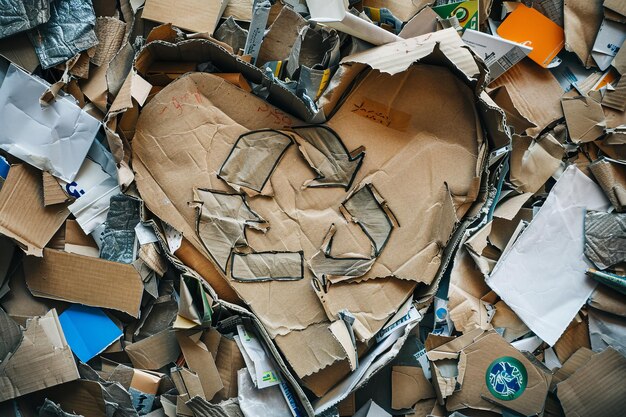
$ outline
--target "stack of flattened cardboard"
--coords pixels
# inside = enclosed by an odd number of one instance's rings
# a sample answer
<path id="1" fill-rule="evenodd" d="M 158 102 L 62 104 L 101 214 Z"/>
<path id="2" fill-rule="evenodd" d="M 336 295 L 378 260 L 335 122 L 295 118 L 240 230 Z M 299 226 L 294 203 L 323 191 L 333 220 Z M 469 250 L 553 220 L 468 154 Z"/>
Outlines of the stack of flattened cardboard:
<path id="1" fill-rule="evenodd" d="M 0 0 L 0 415 L 13 417 L 406 416 L 613 416 L 621 413 L 626 365 L 626 83 L 620 79 L 626 70 L 626 9 L 620 1 L 382 0 L 118 0 Z"/>

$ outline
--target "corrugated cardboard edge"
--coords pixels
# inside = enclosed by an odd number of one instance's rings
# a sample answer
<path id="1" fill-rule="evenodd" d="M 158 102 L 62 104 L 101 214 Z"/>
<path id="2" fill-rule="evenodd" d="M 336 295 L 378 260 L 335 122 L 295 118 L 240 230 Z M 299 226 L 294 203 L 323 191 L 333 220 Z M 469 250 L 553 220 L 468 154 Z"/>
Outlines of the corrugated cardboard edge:
<path id="1" fill-rule="evenodd" d="M 44 205 L 45 207 L 52 205 L 63 203 L 69 200 L 69 196 L 66 194 L 57 181 L 52 175 L 44 171 L 42 174 L 43 185 Z"/>
<path id="2" fill-rule="evenodd" d="M 33 295 L 41 297 L 85 304 L 97 307 L 113 309 L 124 312 L 134 317 L 139 317 L 141 304 L 144 288 L 139 274 L 132 265 L 108 261 L 107 260 L 50 249 L 44 249 L 44 258 L 27 258 L 25 264 L 26 282 L 29 289 Z M 94 272 L 100 272 L 102 281 L 106 280 L 101 270 L 112 269 L 116 270 L 108 273 L 120 274 L 135 280 L 135 282 L 129 281 L 127 291 L 133 291 L 137 297 L 136 306 L 122 305 L 118 302 L 107 302 L 114 296 L 106 293 L 102 301 L 95 302 L 71 296 L 66 298 L 59 294 L 51 294 L 44 291 L 46 285 L 54 285 L 48 277 L 39 275 L 42 269 L 52 271 L 56 274 L 60 274 L 60 270 L 67 272 L 70 278 L 74 278 L 73 284 L 88 283 Z M 81 276 L 77 276 L 77 271 L 84 267 L 80 272 Z M 91 276 L 88 272 L 87 267 L 93 272 Z M 57 279 L 55 284 L 59 285 L 61 280 Z M 52 266 L 51 264 L 56 262 L 60 265 Z"/>

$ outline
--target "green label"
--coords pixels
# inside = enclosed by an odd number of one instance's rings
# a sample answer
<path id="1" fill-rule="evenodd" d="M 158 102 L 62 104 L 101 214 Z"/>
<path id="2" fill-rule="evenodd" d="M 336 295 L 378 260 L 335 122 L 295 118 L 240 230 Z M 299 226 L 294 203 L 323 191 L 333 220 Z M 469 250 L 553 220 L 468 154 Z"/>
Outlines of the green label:
<path id="1" fill-rule="evenodd" d="M 278 378 L 276 377 L 272 371 L 267 371 L 262 374 L 262 381 L 267 382 L 274 382 L 278 381 Z"/>
<path id="2" fill-rule="evenodd" d="M 495 398 L 506 401 L 513 400 L 522 395 L 526 388 L 527 384 L 527 370 L 520 361 L 512 357 L 507 356 L 496 359 L 491 363 L 486 372 L 486 384 L 490 392 Z"/>

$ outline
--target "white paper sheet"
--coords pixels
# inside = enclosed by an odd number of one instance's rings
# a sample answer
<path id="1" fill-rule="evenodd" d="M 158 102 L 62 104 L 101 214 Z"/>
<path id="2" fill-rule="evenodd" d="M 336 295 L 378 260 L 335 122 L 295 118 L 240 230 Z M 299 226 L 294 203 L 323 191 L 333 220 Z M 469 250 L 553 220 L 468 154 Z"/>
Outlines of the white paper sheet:
<path id="1" fill-rule="evenodd" d="M 18 158 L 67 182 L 72 182 L 77 174 L 100 126 L 100 122 L 84 111 L 68 97 L 58 97 L 47 106 L 40 106 L 39 97 L 50 87 L 46 82 L 28 74 L 14 65 L 10 65 L 0 91 L 0 148 Z"/>
<path id="2" fill-rule="evenodd" d="M 381 45 L 401 40 L 403 39 L 365 20 L 353 15 L 346 10 L 343 0 L 306 0 L 311 16 L 310 21 L 317 22 L 371 43 L 375 45 Z"/>
<path id="3" fill-rule="evenodd" d="M 481 56 L 490 70 L 491 80 L 494 80 L 528 55 L 532 50 L 532 48 L 524 45 L 507 40 L 503 38 L 472 30 L 467 28 L 462 37 L 463 41 L 473 49 L 477 55 Z"/>
<path id="4" fill-rule="evenodd" d="M 626 39 L 626 25 L 606 19 L 604 19 L 596 37 L 591 54 L 601 70 L 606 70 L 610 65 L 613 59 Z"/>
<path id="5" fill-rule="evenodd" d="M 86 234 L 90 234 L 105 222 L 110 206 L 110 197 L 122 193 L 115 179 L 109 177 L 97 185 L 92 188 L 68 207 L 71 213 L 75 216 L 78 223 Z"/>
<path id="6" fill-rule="evenodd" d="M 524 322 L 533 332 L 550 345 L 554 345 L 596 286 L 596 281 L 586 276 L 585 271 L 589 264 L 584 255 L 584 217 L 586 210 L 607 211 L 609 203 L 600 187 L 574 166 L 569 166 L 551 191 L 544 204 L 530 224 L 510 249 L 504 253 L 486 282 Z"/>

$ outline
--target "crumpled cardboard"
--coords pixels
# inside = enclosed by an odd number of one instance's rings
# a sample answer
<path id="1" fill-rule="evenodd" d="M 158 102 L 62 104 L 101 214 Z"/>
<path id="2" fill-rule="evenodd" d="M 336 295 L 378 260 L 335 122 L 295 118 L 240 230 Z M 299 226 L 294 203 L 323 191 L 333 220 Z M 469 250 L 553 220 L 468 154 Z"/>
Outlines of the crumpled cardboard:
<path id="1" fill-rule="evenodd" d="M 619 250 L 619 224 L 605 220 L 620 217 L 624 200 L 622 170 L 626 152 L 626 89 L 623 41 L 626 9 L 618 1 L 530 0 L 515 2 L 469 1 L 415 1 L 194 0 L 172 5 L 161 0 L 57 0 L 45 6 L 93 8 L 75 27 L 65 26 L 77 16 L 54 16 L 55 34 L 42 40 L 49 22 L 0 40 L 0 83 L 9 68 L 9 61 L 54 85 L 27 97 L 9 73 L 12 96 L 30 102 L 28 125 L 8 119 L 5 134 L 17 145 L 32 143 L 32 116 L 66 102 L 98 121 L 86 159 L 66 152 L 48 166 L 76 164 L 72 180 L 30 159 L 41 146 L 28 152 L 0 150 L 10 172 L 1 169 L 0 202 L 0 255 L 0 375 L 20 347 L 26 322 L 55 308 L 81 378 L 35 391 L 0 404 L 0 415 L 136 417 L 294 415 L 404 414 L 442 416 L 561 415 L 589 407 L 575 399 L 588 363 L 611 348 L 624 353 L 626 267 Z M 61 36 L 80 39 L 39 62 L 29 36 L 41 47 L 54 44 Z M 589 256 L 608 269 L 594 270 L 584 255 L 585 223 Z M 583 223 L 590 198 L 596 206 Z M 27 133 L 16 138 L 13 131 L 25 127 Z M 592 216 L 605 219 L 600 231 Z"/>
<path id="2" fill-rule="evenodd" d="M 514 66 L 488 86 L 492 88 L 504 85 L 517 112 L 537 127 L 525 130 L 527 134 L 535 137 L 551 123 L 563 116 L 560 100 L 563 93 L 563 90 L 549 70 L 544 69 L 525 59 Z M 536 103 L 544 103 L 538 107 Z M 499 105 L 499 101 L 495 100 Z"/>
<path id="3" fill-rule="evenodd" d="M 452 385 L 450 390 L 440 394 L 446 397 L 446 408 L 450 411 L 461 410 L 465 408 L 498 411 L 503 407 L 525 415 L 541 414 L 552 375 L 539 368 L 524 355 L 505 341 L 494 331 L 475 330 L 428 351 L 428 355 L 437 383 L 442 383 L 446 373 L 438 370 L 438 363 L 449 361 L 451 365 L 456 362 L 457 370 L 456 385 Z"/>
<path id="4" fill-rule="evenodd" d="M 564 5 L 563 13 L 564 17 L 565 45 L 566 50 L 574 52 L 582 64 L 588 68 L 596 65 L 591 54 L 596 35 L 603 19 L 603 1 L 598 0 L 586 1 L 568 0 Z"/>
<path id="5" fill-rule="evenodd" d="M 53 309 L 44 316 L 31 318 L 26 324 L 22 339 L 9 358 L 3 361 L 0 370 L 0 401 L 4 401 L 46 388 L 78 379 L 79 375 L 71 351 L 63 334 L 56 311 Z M 6 330 L 3 322 L 2 334 L 4 339 Z"/>
<path id="6" fill-rule="evenodd" d="M 561 101 L 569 135 L 574 142 L 589 142 L 597 139 L 603 135 L 606 126 L 604 113 L 601 104 L 590 96 L 585 97 L 581 96 L 574 97 L 568 96 L 564 96 Z"/>
<path id="7" fill-rule="evenodd" d="M 281 130 L 299 124 L 296 120 L 212 75 L 194 74 L 183 77 L 164 88 L 142 111 L 134 138 L 134 165 L 138 187 L 149 209 L 180 231 L 197 249 L 210 256 L 227 277 L 233 276 L 227 261 L 234 246 L 246 244 L 255 252 L 304 252 L 304 262 L 309 263 L 322 246 L 324 236 L 334 222 L 337 229 L 327 256 L 368 257 L 377 246 L 367 235 L 373 226 L 348 223 L 339 209 L 349 186 L 370 184 L 401 227 L 393 228 L 383 250 L 359 284 L 339 283 L 326 288 L 321 275 L 315 292 L 311 290 L 311 270 L 304 268 L 304 279 L 274 283 L 230 282 L 243 300 L 247 301 L 273 335 L 283 335 L 335 317 L 342 308 L 352 312 L 357 319 L 355 330 L 358 340 L 370 339 L 412 291 L 415 281 L 430 282 L 440 265 L 441 251 L 456 224 L 476 198 L 485 145 L 481 136 L 476 113 L 472 114 L 472 92 L 444 68 L 429 66 L 409 66 L 416 58 L 433 53 L 437 46 L 429 36 L 379 51 L 380 55 L 393 54 L 396 47 L 410 46 L 416 51 L 402 63 L 392 63 L 385 71 L 395 73 L 408 69 L 403 77 L 383 74 L 373 70 L 335 112 L 328 124 L 339 147 L 345 149 L 347 162 L 351 151 L 363 146 L 370 150 L 361 163 L 332 180 L 343 187 L 315 187 L 340 171 L 309 132 L 282 130 L 300 146 L 288 146 L 279 163 L 275 153 L 267 153 L 273 171 L 241 173 L 248 176 L 248 187 L 263 192 L 263 188 L 250 185 L 256 174 L 262 179 L 269 177 L 273 199 L 233 194 L 226 183 L 241 184 L 241 179 L 227 175 L 224 169 L 235 156 L 232 150 L 242 136 L 260 129 Z M 409 80 L 434 88 L 429 96 L 435 103 L 442 87 L 461 100 L 446 103 L 447 110 L 455 114 L 471 111 L 463 121 L 456 119 L 454 132 L 431 115 L 403 111 L 381 112 L 388 104 L 405 107 L 413 102 L 411 90 L 403 87 Z M 420 175 L 411 173 L 415 187 L 408 186 L 406 172 L 413 167 L 426 138 L 437 138 L 447 156 L 448 169 L 438 169 L 431 201 L 422 198 L 429 194 L 418 187 Z M 243 222 L 217 257 L 216 241 L 206 233 L 219 216 L 243 215 L 241 211 L 228 212 L 229 202 L 250 206 Z M 478 75 L 478 68 L 467 50 L 455 49 L 463 43 L 443 34 L 437 39 L 468 72 L 468 77 Z M 189 205 L 194 187 L 205 190 L 198 224 L 193 207 Z M 263 233 L 242 233 L 248 225 L 258 224 L 262 220 L 271 226 Z M 224 214 L 205 214 L 210 200 L 226 205 Z M 169 141 L 178 129 L 176 122 L 192 126 L 179 141 Z M 376 53 L 354 55 L 352 62 L 378 62 Z M 406 192 L 422 199 L 412 208 L 403 204 Z M 417 257 L 398 257 L 408 245 L 419 248 Z M 311 177 L 312 168 L 323 181 L 301 188 Z M 380 83 L 388 85 L 383 91 L 400 91 L 398 95 L 380 96 Z M 416 209 L 433 218 L 432 222 L 413 216 Z M 384 165 L 387 175 L 375 175 L 375 167 Z M 387 137 L 385 148 L 377 147 L 377 137 Z M 414 155 L 404 163 L 394 155 Z M 388 301 L 374 293 L 373 289 L 386 292 Z M 406 186 L 399 189 L 394 183 L 402 177 Z M 222 226 L 211 232 L 227 236 Z M 419 235 L 411 231 L 429 224 Z M 443 138 L 463 145 L 446 145 Z M 171 203 L 166 206 L 155 203 L 164 199 Z M 199 140 L 187 140 L 193 131 Z M 302 376 L 320 369 L 318 364 Z M 325 201 L 329 208 L 321 207 L 317 201 Z M 203 132 L 213 132 L 210 141 Z M 404 279 L 385 278 L 391 274 Z M 449 157 L 458 148 L 458 157 Z M 366 80 L 377 80 L 376 87 Z M 424 135 L 426 125 L 431 133 Z M 428 148 L 427 155 L 437 150 Z M 187 112 L 192 104 L 195 112 Z"/>
<path id="8" fill-rule="evenodd" d="M 626 359 L 619 353 L 610 347 L 606 350 L 590 358 L 588 362 L 580 368 L 570 377 L 556 385 L 557 394 L 566 415 L 616 415 L 621 413 L 621 399 L 625 393 L 624 386 L 621 382 L 626 374 Z"/>
<path id="9" fill-rule="evenodd" d="M 624 166 L 617 161 L 611 160 L 610 158 L 602 157 L 590 164 L 589 168 L 594 177 L 602 188 L 614 208 L 619 212 L 623 212 L 626 208 L 626 172 Z"/>

